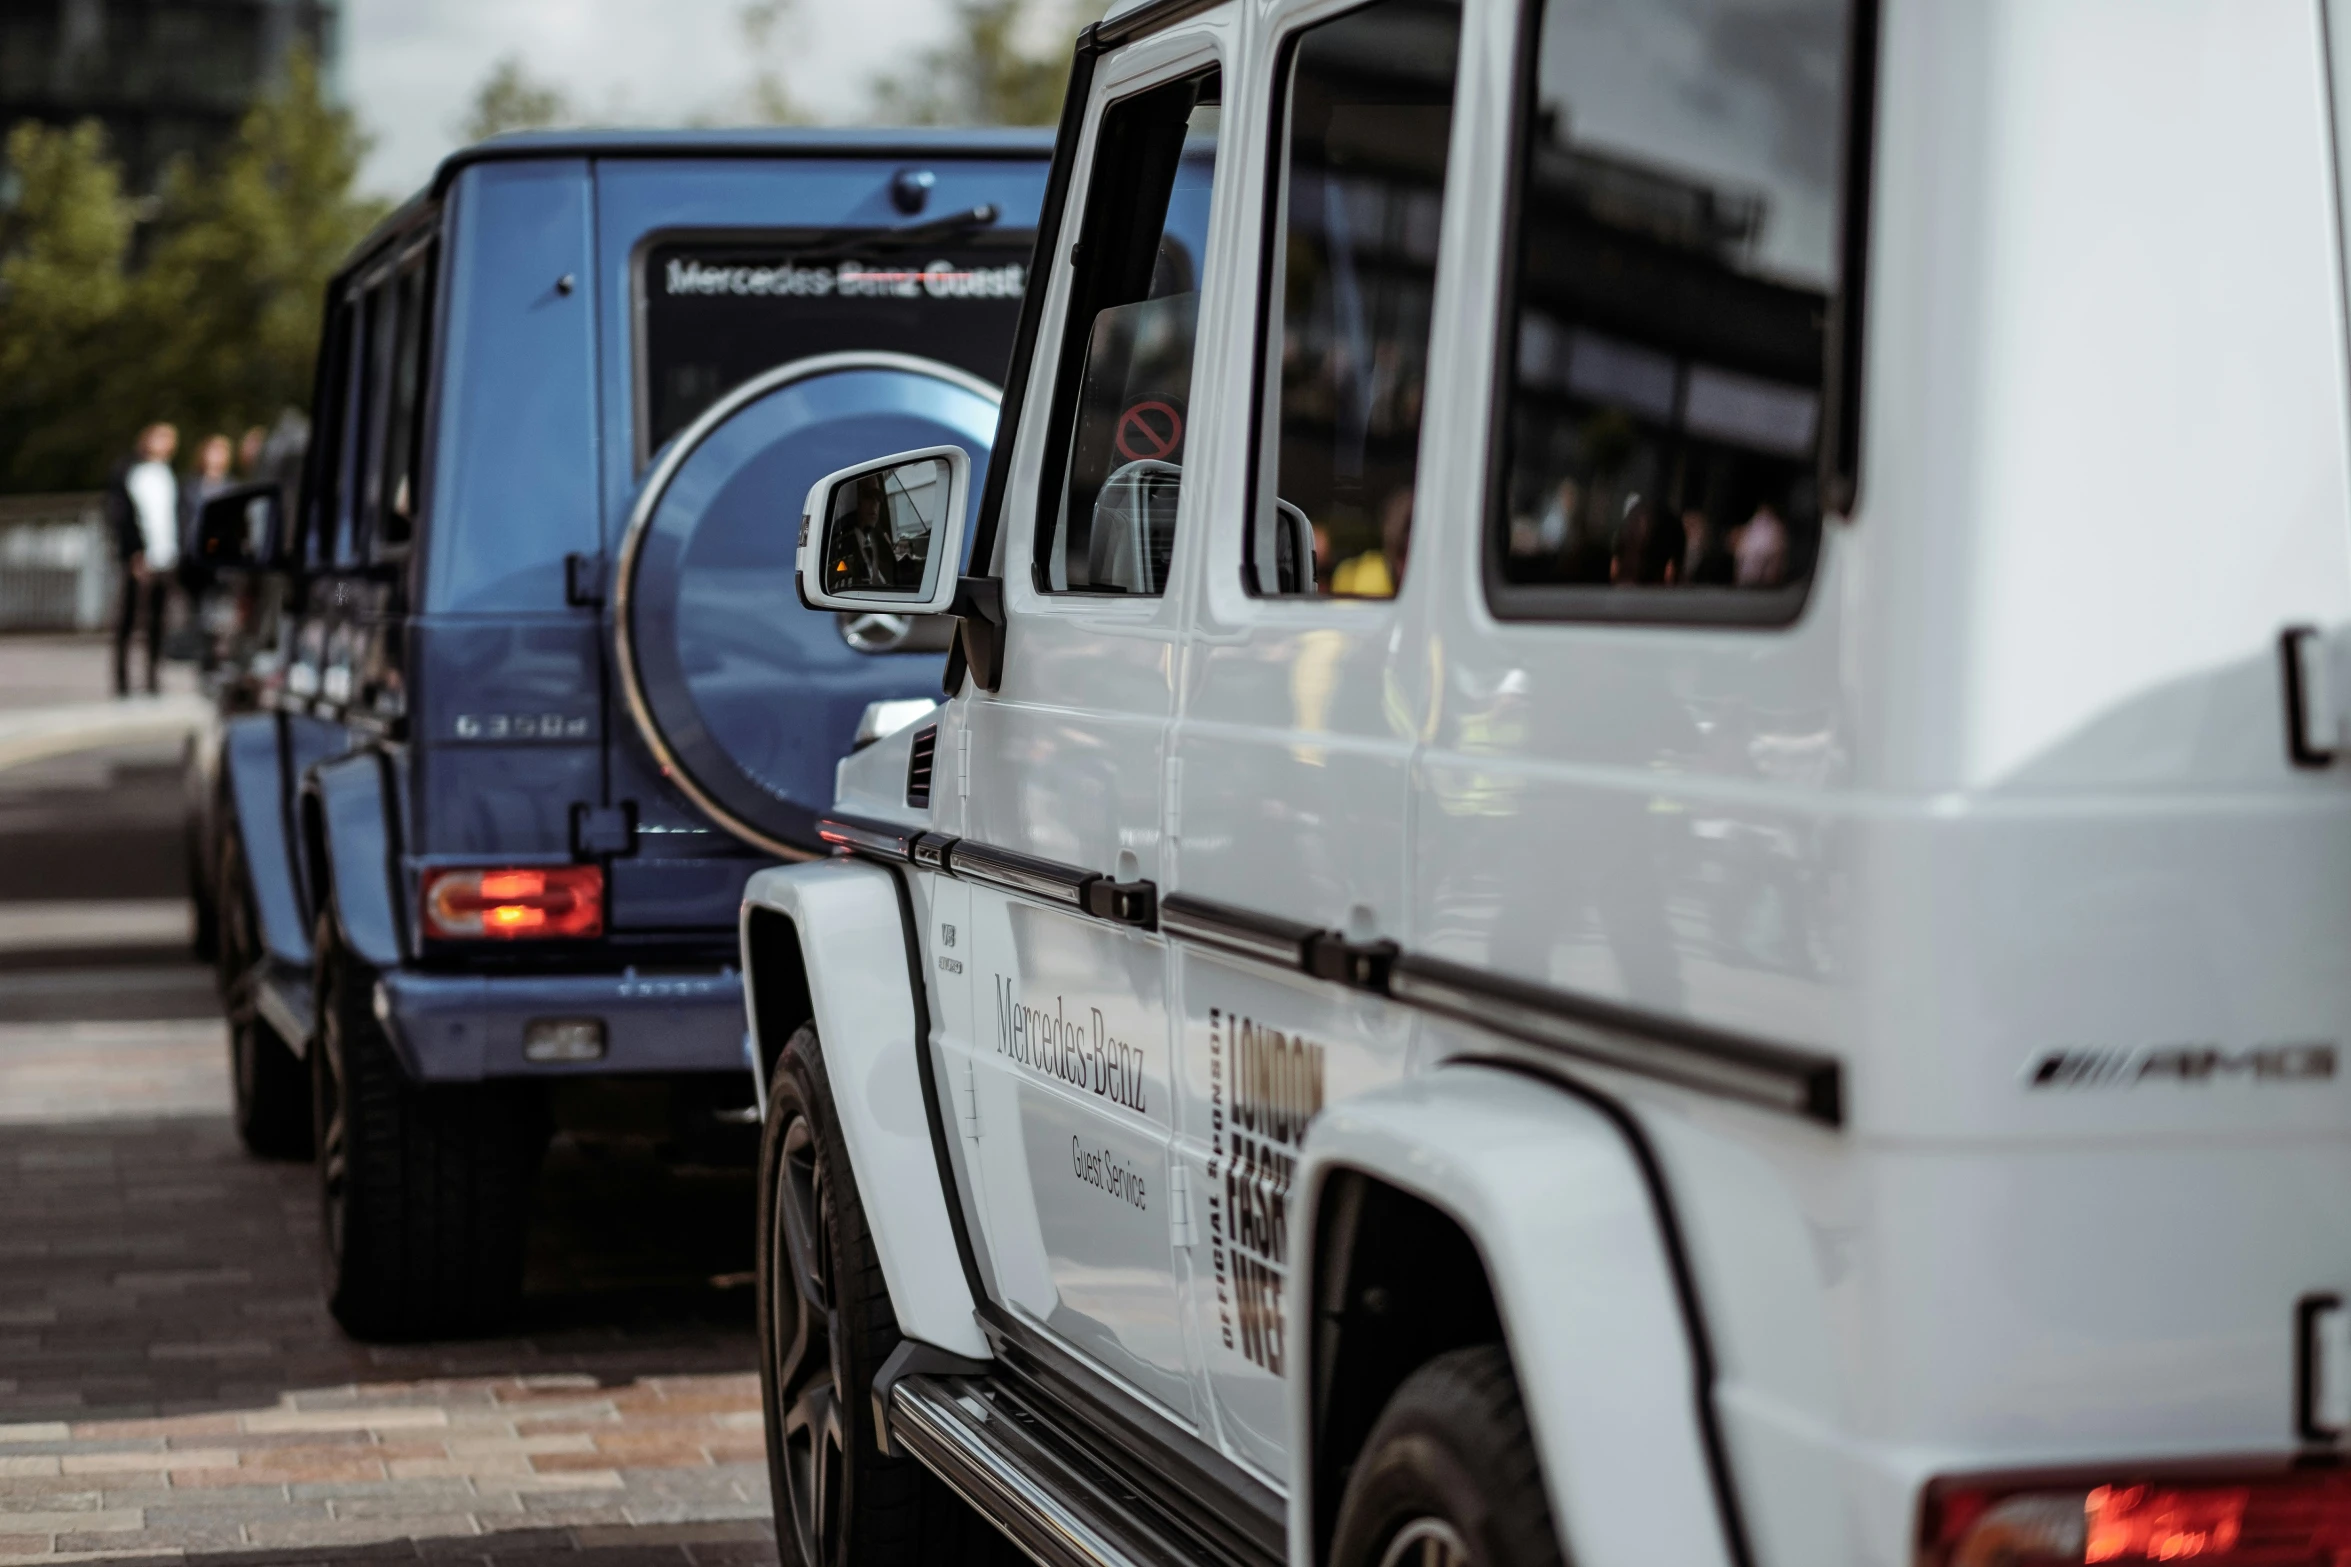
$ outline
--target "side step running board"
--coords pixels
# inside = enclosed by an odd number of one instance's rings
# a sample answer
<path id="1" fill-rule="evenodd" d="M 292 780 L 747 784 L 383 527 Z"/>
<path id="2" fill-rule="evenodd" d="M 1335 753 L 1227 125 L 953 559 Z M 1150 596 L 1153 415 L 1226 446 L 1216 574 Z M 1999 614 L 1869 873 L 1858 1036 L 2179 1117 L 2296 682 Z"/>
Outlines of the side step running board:
<path id="1" fill-rule="evenodd" d="M 1044 1567 L 1172 1567 L 1222 1559 L 1222 1553 L 1205 1546 L 1077 1448 L 1050 1441 L 1048 1427 L 1026 1411 L 990 1378 L 908 1375 L 891 1388 L 890 1435 Z"/>

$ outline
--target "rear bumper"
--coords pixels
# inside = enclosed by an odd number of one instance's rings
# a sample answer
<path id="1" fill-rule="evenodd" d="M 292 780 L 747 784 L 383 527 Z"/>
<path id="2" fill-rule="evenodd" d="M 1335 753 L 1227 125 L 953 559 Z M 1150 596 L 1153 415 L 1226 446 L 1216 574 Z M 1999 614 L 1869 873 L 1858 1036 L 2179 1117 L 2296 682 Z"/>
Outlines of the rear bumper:
<path id="1" fill-rule="evenodd" d="M 748 1070 L 743 992 L 739 974 L 731 969 L 643 977 L 636 974 L 469 975 L 397 970 L 380 975 L 377 1007 L 406 1070 L 417 1081 L 451 1082 L 510 1077 Z M 586 1019 L 602 1021 L 607 1045 L 602 1059 L 582 1062 L 537 1062 L 526 1059 L 523 1048 L 525 1029 L 536 1019 Z"/>

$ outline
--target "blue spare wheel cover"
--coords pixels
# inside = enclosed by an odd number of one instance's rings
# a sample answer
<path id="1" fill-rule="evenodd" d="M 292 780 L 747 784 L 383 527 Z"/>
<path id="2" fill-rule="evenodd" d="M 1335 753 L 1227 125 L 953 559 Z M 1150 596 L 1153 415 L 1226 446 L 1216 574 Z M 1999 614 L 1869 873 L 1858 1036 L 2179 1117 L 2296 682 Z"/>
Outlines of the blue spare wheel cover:
<path id="1" fill-rule="evenodd" d="M 811 486 L 829 472 L 891 453 L 953 443 L 971 453 L 975 504 L 997 423 L 998 390 L 964 371 L 927 359 L 884 352 L 850 352 L 802 359 L 757 376 L 722 399 L 682 432 L 651 474 L 632 513 L 618 561 L 615 607 L 617 662 L 635 724 L 667 775 L 718 823 L 755 846 L 795 859 L 820 850 L 814 822 L 832 804 L 836 763 L 851 750 L 865 706 L 879 699 L 938 696 L 943 656 L 935 639 L 922 651 L 891 650 L 903 623 L 876 616 L 853 621 L 801 605 L 793 577 L 801 509 Z"/>

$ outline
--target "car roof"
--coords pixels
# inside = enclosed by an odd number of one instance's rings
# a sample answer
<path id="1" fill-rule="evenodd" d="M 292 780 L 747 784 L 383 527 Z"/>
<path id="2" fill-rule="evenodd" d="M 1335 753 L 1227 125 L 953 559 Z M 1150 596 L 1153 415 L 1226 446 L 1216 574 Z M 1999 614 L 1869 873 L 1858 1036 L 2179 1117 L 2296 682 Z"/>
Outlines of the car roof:
<path id="1" fill-rule="evenodd" d="M 673 158 L 839 156 L 870 157 L 1048 158 L 1054 150 L 1052 128 L 995 127 L 985 128 L 840 128 L 760 127 L 719 129 L 633 129 L 526 131 L 501 134 L 459 150 L 443 160 L 428 189 L 437 198 L 466 167 L 486 162 L 563 157 L 622 158 Z"/>
<path id="2" fill-rule="evenodd" d="M 388 215 L 351 252 L 331 285 L 337 289 L 437 204 L 460 173 L 478 164 L 560 158 L 629 159 L 675 159 L 816 157 L 1050 159 L 1056 137 L 1051 127 L 863 127 L 855 128 L 745 127 L 717 129 L 612 129 L 519 131 L 501 134 L 462 148 L 443 159 L 429 183 Z"/>

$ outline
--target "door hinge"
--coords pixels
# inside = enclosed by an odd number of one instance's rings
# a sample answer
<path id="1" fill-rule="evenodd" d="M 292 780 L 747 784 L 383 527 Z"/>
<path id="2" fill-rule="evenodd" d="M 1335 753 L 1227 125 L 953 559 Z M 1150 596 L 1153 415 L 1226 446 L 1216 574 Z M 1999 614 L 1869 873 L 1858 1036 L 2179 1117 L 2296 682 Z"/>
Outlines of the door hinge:
<path id="1" fill-rule="evenodd" d="M 2348 729 L 2345 699 L 2351 695 L 2345 663 L 2351 649 L 2342 635 L 2306 625 L 2286 628 L 2280 635 L 2279 646 L 2286 712 L 2286 735 L 2289 760 L 2297 767 L 2326 768 L 2344 754 Z"/>
<path id="2" fill-rule="evenodd" d="M 2331 1292 L 2306 1296 L 2297 1305 L 2297 1432 L 2306 1443 L 2340 1443 L 2351 1426 L 2351 1315 L 2340 1296 Z"/>
<path id="3" fill-rule="evenodd" d="M 976 1140 L 982 1135 L 976 1087 L 976 1072 L 969 1055 L 950 1056 L 950 1075 L 958 1119 L 964 1135 Z"/>
<path id="4" fill-rule="evenodd" d="M 1171 756 L 1166 760 L 1164 790 L 1164 835 L 1171 840 L 1179 839 L 1180 835 L 1183 763 L 1181 758 Z"/>
<path id="5" fill-rule="evenodd" d="M 957 785 L 959 798 L 968 798 L 970 794 L 970 774 L 971 734 L 968 728 L 958 731 L 957 746 Z"/>
<path id="6" fill-rule="evenodd" d="M 1198 1237 L 1193 1211 L 1193 1197 L 1189 1165 L 1183 1161 L 1182 1154 L 1171 1150 L 1169 1209 L 1172 1246 L 1182 1248 L 1196 1244 Z"/>
<path id="7" fill-rule="evenodd" d="M 572 553 L 565 556 L 565 602 L 573 607 L 599 607 L 604 603 L 603 580 L 603 561 L 601 556 Z"/>

